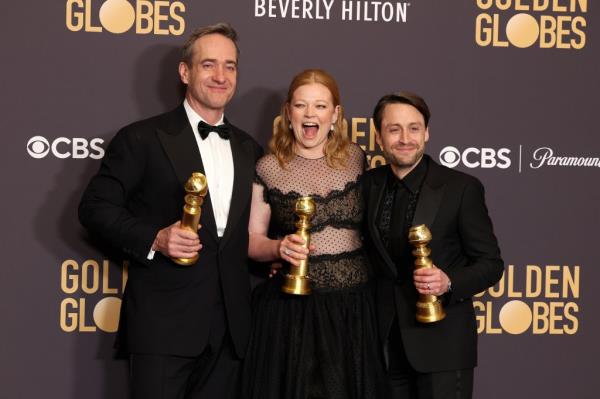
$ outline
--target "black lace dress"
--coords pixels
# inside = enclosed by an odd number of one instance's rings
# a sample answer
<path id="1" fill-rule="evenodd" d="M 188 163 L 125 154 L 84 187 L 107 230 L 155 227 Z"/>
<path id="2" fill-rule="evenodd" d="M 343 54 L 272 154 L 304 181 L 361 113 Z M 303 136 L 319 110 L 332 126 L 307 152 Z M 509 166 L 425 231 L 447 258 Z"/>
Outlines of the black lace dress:
<path id="1" fill-rule="evenodd" d="M 262 187 L 264 200 L 271 206 L 271 237 L 281 237 L 296 231 L 296 218 L 293 212 L 295 201 L 302 196 L 312 196 L 316 204 L 316 211 L 311 223 L 311 243 L 316 247 L 309 258 L 312 295 L 299 296 L 280 293 L 285 270 L 256 288 L 253 294 L 253 327 L 249 349 L 244 365 L 243 389 L 242 397 L 257 399 L 356 399 L 385 398 L 386 379 L 384 374 L 376 330 L 375 310 L 369 284 L 369 266 L 363 253 L 359 229 L 363 212 L 360 194 L 359 179 L 364 169 L 364 153 L 352 143 L 347 168 L 339 170 L 328 167 L 324 158 L 310 160 L 298 156 L 283 170 L 273 155 L 267 155 L 258 161 L 256 183 Z"/>

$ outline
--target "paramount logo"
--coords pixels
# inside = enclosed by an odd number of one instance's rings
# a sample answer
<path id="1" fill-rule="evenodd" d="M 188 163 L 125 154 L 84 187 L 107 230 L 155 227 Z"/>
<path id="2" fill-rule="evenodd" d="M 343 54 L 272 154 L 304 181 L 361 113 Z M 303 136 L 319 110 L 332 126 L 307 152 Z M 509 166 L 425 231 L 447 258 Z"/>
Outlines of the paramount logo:
<path id="1" fill-rule="evenodd" d="M 600 167 L 600 157 L 570 156 L 559 156 L 555 155 L 553 149 L 546 147 L 541 147 L 534 151 L 533 156 L 534 162 L 529 163 L 532 169 L 538 169 L 544 166 L 555 166 L 578 167 Z"/>

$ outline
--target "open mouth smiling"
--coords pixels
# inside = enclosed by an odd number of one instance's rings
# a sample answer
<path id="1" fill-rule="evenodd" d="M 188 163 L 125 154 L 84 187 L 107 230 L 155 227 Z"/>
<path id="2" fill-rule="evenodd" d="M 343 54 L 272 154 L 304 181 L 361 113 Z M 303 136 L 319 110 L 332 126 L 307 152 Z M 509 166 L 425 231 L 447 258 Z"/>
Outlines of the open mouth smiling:
<path id="1" fill-rule="evenodd" d="M 308 138 L 312 138 L 316 137 L 317 134 L 319 129 L 319 124 L 311 122 L 306 122 L 302 124 L 302 126 L 304 135 Z"/>

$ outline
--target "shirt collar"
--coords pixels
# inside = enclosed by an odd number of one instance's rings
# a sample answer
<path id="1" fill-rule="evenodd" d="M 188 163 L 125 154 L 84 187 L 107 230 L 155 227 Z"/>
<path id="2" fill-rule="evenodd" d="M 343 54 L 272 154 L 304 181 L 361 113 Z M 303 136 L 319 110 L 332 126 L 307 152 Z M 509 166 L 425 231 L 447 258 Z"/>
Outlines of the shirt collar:
<path id="1" fill-rule="evenodd" d="M 198 125 L 201 121 L 207 122 L 197 113 L 193 109 L 188 102 L 187 99 L 184 99 L 183 104 L 185 110 L 190 124 L 192 127 L 195 134 L 199 134 L 198 129 Z M 224 113 L 219 120 L 214 126 L 218 126 L 224 124 Z"/>
<path id="2" fill-rule="evenodd" d="M 412 193 L 416 193 L 420 188 L 423 181 L 426 175 L 428 167 L 428 158 L 425 154 L 423 156 L 416 166 L 402 179 L 398 179 L 390 167 L 387 181 L 390 188 L 395 189 L 398 184 L 402 184 L 402 186 Z"/>

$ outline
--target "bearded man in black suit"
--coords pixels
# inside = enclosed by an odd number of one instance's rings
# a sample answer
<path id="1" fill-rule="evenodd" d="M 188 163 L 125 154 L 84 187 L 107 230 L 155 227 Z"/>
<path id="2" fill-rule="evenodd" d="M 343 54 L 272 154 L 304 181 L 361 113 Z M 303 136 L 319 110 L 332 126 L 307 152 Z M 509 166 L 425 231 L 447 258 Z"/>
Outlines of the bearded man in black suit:
<path id="1" fill-rule="evenodd" d="M 424 154 L 425 144 L 429 139 L 429 108 L 422 98 L 412 93 L 401 92 L 384 96 L 375 107 L 373 118 L 376 129 L 376 140 L 382 148 L 388 165 L 371 170 L 364 175 L 364 194 L 367 208 L 365 232 L 368 252 L 378 274 L 376 295 L 379 327 L 394 398 L 443 399 L 472 398 L 473 370 L 477 361 L 477 332 L 471 297 L 498 282 L 503 272 L 503 263 L 485 203 L 483 186 L 475 177 L 441 166 Z M 433 235 L 429 245 L 434 268 L 414 271 L 414 259 L 408 239 L 409 226 L 426 224 Z M 415 317 L 418 294 L 438 295 L 447 313 L 445 319 L 432 323 L 418 323 Z"/>
<path id="2" fill-rule="evenodd" d="M 250 284 L 247 268 L 248 224 L 254 166 L 262 150 L 252 137 L 229 123 L 224 117 L 224 108 L 235 93 L 238 61 L 237 34 L 229 24 L 221 23 L 195 30 L 184 46 L 179 69 L 180 78 L 187 87 L 184 103 L 173 111 L 134 123 L 120 130 L 110 144 L 99 170 L 86 189 L 79 207 L 80 222 L 92 233 L 118 249 L 130 259 L 129 278 L 124 294 L 119 331 L 130 357 L 132 397 L 138 399 L 236 398 L 240 363 L 246 351 L 250 324 Z M 193 172 L 202 172 L 207 176 L 208 192 L 203 205 L 199 233 L 183 230 L 178 221 L 182 216 L 184 185 Z M 200 258 L 192 266 L 178 266 L 170 257 L 190 258 L 197 254 Z"/>

